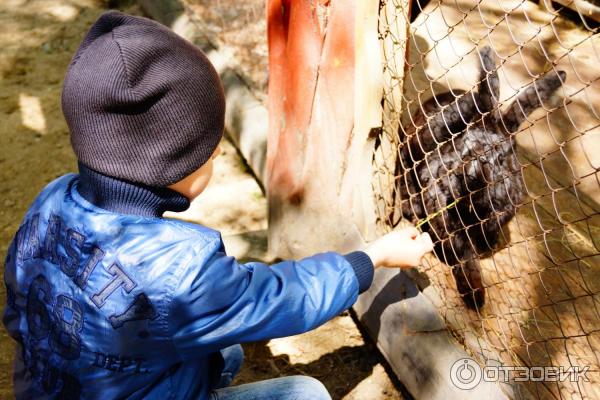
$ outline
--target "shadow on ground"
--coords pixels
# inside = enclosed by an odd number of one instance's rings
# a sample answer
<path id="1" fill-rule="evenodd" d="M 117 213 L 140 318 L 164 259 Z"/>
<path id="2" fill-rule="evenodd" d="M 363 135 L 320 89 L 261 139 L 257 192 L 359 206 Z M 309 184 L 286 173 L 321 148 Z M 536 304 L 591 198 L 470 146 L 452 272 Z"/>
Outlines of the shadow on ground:
<path id="1" fill-rule="evenodd" d="M 243 344 L 246 357 L 242 370 L 233 383 L 234 385 L 285 376 L 298 375 L 307 375 L 319 379 L 327 388 L 333 399 L 387 399 L 411 399 L 410 395 L 403 389 L 400 383 L 387 377 L 388 367 L 382 364 L 383 358 L 373 343 L 363 341 L 362 336 L 356 329 L 355 323 L 347 311 L 315 331 L 294 337 L 277 339 L 266 342 Z M 346 334 L 339 347 L 331 349 L 331 332 Z"/>

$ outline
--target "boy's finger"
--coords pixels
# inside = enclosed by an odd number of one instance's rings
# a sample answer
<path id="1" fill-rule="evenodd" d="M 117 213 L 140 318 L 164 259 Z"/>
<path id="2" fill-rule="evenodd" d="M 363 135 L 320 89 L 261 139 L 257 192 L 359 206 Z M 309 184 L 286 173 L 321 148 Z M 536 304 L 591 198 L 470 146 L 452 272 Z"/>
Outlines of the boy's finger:
<path id="1" fill-rule="evenodd" d="M 422 244 L 425 251 L 428 252 L 434 249 L 434 245 L 429 234 L 425 232 L 420 235 L 418 239 L 421 243 Z"/>
<path id="2" fill-rule="evenodd" d="M 416 239 L 419 235 L 420 233 L 418 229 L 414 227 L 408 227 L 403 230 L 403 234 L 404 233 L 408 236 L 413 239 Z"/>

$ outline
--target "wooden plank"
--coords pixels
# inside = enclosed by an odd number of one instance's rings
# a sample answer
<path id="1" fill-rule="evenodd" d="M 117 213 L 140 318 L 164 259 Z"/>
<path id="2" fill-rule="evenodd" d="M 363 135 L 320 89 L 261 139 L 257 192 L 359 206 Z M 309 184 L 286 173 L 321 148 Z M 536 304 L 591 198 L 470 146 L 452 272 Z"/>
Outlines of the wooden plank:
<path id="1" fill-rule="evenodd" d="M 581 15 L 592 19 L 600 23 L 600 7 L 588 1 L 582 0 L 551 0 L 576 12 Z"/>
<path id="2" fill-rule="evenodd" d="M 382 111 L 381 100 L 383 93 L 382 57 L 378 36 L 379 3 L 371 0 L 360 0 L 356 2 L 355 25 L 354 122 L 352 137 L 349 147 L 342 179 L 342 202 L 353 205 L 352 219 L 363 240 L 372 240 L 376 237 L 375 224 L 375 213 L 371 190 L 347 190 L 351 187 L 356 188 L 370 188 L 373 178 L 371 165 L 374 141 L 371 131 L 380 129 L 382 122 Z"/>
<path id="3" fill-rule="evenodd" d="M 395 221 L 398 217 L 394 212 L 393 204 L 394 200 L 395 180 L 394 174 L 397 157 L 397 150 L 400 138 L 398 134 L 400 123 L 400 117 L 405 105 L 403 99 L 405 87 L 406 61 L 409 54 L 408 47 L 409 13 L 410 1 L 404 0 L 387 0 L 381 2 L 381 6 L 379 18 L 379 34 L 381 45 L 381 64 L 383 68 L 384 89 L 383 98 L 383 126 L 374 155 L 374 179 L 376 207 L 378 211 L 378 226 L 381 234 L 388 229 L 387 216 L 391 216 Z"/>
<path id="4" fill-rule="evenodd" d="M 416 399 L 503 399 L 512 398 L 512 388 L 508 386 L 501 387 L 496 384 L 483 381 L 473 388 L 468 390 L 459 389 L 451 380 L 452 364 L 470 356 L 449 333 L 437 310 L 424 295 L 406 272 L 389 269 L 377 269 L 372 287 L 360 297 L 354 307 L 359 318 L 373 338 L 401 381 Z"/>
<path id="5" fill-rule="evenodd" d="M 368 133 L 371 128 L 382 127 L 382 113 L 381 100 L 383 93 L 382 57 L 378 35 L 379 3 L 375 1 L 365 0 L 359 0 L 356 5 L 357 9 L 356 15 L 355 64 L 355 74 L 354 81 L 356 97 L 354 110 L 355 116 L 355 130 Z"/>
<path id="6" fill-rule="evenodd" d="M 334 248 L 340 251 L 359 248 L 365 242 L 362 236 L 374 219 L 369 197 L 371 144 L 367 132 L 355 128 L 355 70 L 356 66 L 355 45 L 356 3 L 340 1 L 309 3 L 302 1 L 285 2 L 270 0 L 268 4 L 268 21 L 270 66 L 269 87 L 269 142 L 267 158 L 269 210 L 269 247 L 273 254 L 283 258 L 299 257 Z"/>

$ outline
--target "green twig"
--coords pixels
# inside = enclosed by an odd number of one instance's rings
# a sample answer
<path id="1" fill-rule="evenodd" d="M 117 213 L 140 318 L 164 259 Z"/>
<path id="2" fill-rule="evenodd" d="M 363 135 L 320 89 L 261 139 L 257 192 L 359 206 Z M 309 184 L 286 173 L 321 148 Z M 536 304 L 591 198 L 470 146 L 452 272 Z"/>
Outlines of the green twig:
<path id="1" fill-rule="evenodd" d="M 425 218 L 418 221 L 416 225 L 416 229 L 427 223 L 434 218 L 443 212 L 457 205 L 459 201 L 459 199 L 457 199 L 443 208 L 431 214 L 430 214 Z"/>

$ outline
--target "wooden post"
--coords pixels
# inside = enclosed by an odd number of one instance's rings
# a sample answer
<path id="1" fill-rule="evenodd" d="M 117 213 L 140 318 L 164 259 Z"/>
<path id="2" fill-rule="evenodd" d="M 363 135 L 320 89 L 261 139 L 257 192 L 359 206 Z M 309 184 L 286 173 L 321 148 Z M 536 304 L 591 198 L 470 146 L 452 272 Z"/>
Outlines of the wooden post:
<path id="1" fill-rule="evenodd" d="M 300 257 L 326 250 L 348 251 L 361 247 L 374 217 L 369 196 L 372 146 L 372 140 L 368 140 L 368 126 L 377 116 L 377 112 L 359 112 L 358 126 L 355 120 L 355 94 L 378 97 L 367 85 L 357 91 L 355 77 L 355 28 L 356 2 L 339 0 L 310 2 L 297 0 L 270 0 L 267 5 L 270 73 L 268 102 L 269 126 L 267 164 L 269 211 L 269 249 L 274 255 L 282 257 Z"/>

